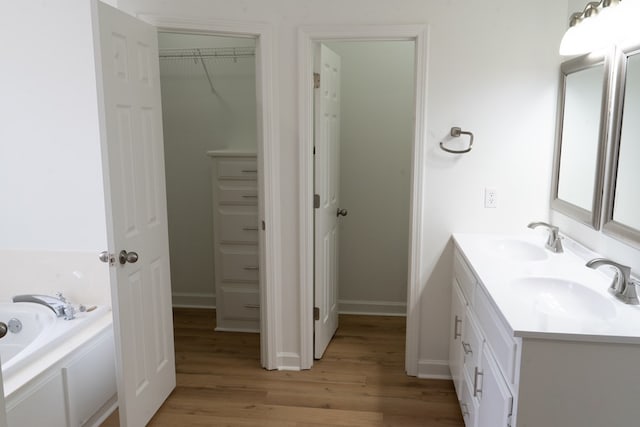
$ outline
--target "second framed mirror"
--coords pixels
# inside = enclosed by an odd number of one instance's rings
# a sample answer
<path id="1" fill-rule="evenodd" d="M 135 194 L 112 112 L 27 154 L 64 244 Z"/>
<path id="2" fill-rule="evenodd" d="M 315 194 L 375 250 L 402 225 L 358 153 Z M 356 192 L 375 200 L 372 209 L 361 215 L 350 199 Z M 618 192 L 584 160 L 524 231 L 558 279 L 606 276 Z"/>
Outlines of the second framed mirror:
<path id="1" fill-rule="evenodd" d="M 561 66 L 561 76 L 553 175 L 551 207 L 556 210 L 595 229 L 599 229 L 602 203 L 605 148 L 609 121 L 608 106 L 610 91 L 610 56 L 602 54 L 597 55 L 591 54 L 564 62 Z"/>
<path id="2" fill-rule="evenodd" d="M 640 113 L 640 44 L 624 48 L 618 52 L 617 63 L 617 73 L 615 94 L 612 150 L 610 160 L 604 230 L 607 233 L 636 247 L 640 247 L 640 194 L 638 187 L 640 180 Z"/>

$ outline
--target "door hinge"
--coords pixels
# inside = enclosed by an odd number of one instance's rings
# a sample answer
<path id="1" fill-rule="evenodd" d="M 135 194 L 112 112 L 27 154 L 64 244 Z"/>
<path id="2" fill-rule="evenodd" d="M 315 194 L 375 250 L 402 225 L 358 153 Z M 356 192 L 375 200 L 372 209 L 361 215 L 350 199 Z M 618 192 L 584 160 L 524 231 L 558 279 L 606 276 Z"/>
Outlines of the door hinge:
<path id="1" fill-rule="evenodd" d="M 317 147 L 313 146 L 313 155 L 317 154 L 316 153 L 316 148 Z"/>
<path id="2" fill-rule="evenodd" d="M 265 222 L 263 219 L 261 222 L 261 225 L 263 232 L 266 228 Z"/>
<path id="3" fill-rule="evenodd" d="M 320 73 L 313 73 L 313 77 L 314 87 L 316 89 L 320 88 Z"/>
<path id="4" fill-rule="evenodd" d="M 314 321 L 316 321 L 320 320 L 320 311 L 319 307 L 314 307 L 313 310 Z"/>
<path id="5" fill-rule="evenodd" d="M 320 207 L 320 195 L 318 194 L 314 194 L 314 208 L 316 209 Z"/>

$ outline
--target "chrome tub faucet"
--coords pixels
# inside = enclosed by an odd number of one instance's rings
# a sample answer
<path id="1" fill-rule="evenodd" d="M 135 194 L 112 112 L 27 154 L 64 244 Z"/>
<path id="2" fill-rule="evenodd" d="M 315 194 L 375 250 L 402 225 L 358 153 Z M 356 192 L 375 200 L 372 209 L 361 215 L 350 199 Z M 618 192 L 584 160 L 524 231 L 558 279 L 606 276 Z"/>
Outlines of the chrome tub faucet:
<path id="1" fill-rule="evenodd" d="M 57 292 L 55 297 L 44 295 L 36 295 L 32 294 L 18 295 L 13 297 L 13 302 L 29 302 L 43 305 L 53 310 L 57 317 L 64 317 L 65 320 L 71 320 L 75 318 L 76 311 L 73 305 L 63 296 L 61 292 Z"/>
<path id="2" fill-rule="evenodd" d="M 602 258 L 598 258 L 590 260 L 586 264 L 586 266 L 593 269 L 606 265 L 610 266 L 615 270 L 615 274 L 613 282 L 609 288 L 609 292 L 613 294 L 618 299 L 627 304 L 636 305 L 640 304 L 637 292 L 638 283 L 631 279 L 631 268 L 608 259 Z"/>
<path id="3" fill-rule="evenodd" d="M 548 228 L 549 234 L 545 247 L 554 253 L 563 253 L 563 249 L 561 241 L 561 237 L 559 235 L 559 228 L 550 224 L 543 222 L 532 222 L 528 224 L 528 228 L 534 229 L 540 226 Z"/>

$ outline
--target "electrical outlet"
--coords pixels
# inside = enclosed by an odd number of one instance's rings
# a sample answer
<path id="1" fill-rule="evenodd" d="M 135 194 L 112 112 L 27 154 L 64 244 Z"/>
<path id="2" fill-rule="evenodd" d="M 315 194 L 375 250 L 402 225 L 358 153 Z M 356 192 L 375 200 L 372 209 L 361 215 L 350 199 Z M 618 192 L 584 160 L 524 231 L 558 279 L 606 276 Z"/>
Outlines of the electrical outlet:
<path id="1" fill-rule="evenodd" d="M 488 187 L 486 187 L 484 193 L 484 207 L 487 208 L 497 208 L 498 202 L 498 197 L 496 188 Z"/>

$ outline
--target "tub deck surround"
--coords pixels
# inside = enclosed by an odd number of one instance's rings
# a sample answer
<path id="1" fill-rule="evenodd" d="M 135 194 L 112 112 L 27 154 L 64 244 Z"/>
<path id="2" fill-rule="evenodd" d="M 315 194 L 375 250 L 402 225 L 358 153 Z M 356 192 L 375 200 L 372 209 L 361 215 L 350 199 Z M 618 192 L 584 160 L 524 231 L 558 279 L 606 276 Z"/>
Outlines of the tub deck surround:
<path id="1" fill-rule="evenodd" d="M 565 253 L 539 252 L 535 248 L 544 249 L 545 236 L 534 232 L 520 235 L 472 234 L 454 234 L 453 238 L 456 246 L 479 280 L 478 285 L 485 291 L 498 314 L 515 337 L 551 340 L 597 342 L 625 344 L 640 344 L 640 306 L 625 305 L 608 292 L 613 277 L 606 275 L 604 269 L 594 270 L 584 266 L 587 261 L 598 256 L 566 238 Z"/>
<path id="2" fill-rule="evenodd" d="M 107 306 L 101 306 L 90 312 L 78 313 L 75 319 L 66 321 L 62 318 L 57 318 L 38 335 L 33 342 L 25 346 L 23 350 L 7 361 L 2 360 L 2 370 L 5 398 L 9 398 L 23 386 L 54 365 L 83 347 L 83 345 L 97 335 L 112 327 L 112 315 L 111 308 Z M 52 313 L 50 309 L 33 303 L 8 303 L 5 305 L 21 305 L 32 306 L 36 310 L 46 310 L 42 313 Z"/>

